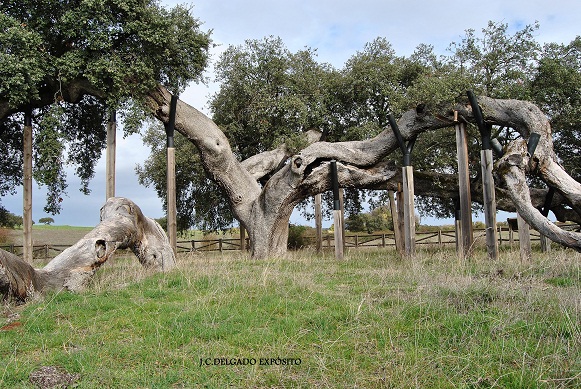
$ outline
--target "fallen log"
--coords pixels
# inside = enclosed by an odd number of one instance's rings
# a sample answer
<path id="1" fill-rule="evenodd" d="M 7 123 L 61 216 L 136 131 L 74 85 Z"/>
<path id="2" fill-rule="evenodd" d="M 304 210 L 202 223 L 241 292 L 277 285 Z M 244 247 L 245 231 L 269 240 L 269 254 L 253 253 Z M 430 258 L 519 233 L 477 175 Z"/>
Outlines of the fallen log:
<path id="1" fill-rule="evenodd" d="M 100 223 L 74 245 L 65 250 L 41 269 L 36 269 L 15 255 L 0 249 L 0 293 L 4 300 L 12 300 L 22 302 L 50 290 L 66 289 L 72 291 L 80 291 L 85 287 L 97 270 L 101 266 L 119 249 L 130 249 L 137 257 L 141 264 L 145 267 L 161 271 L 169 271 L 176 266 L 175 256 L 166 234 L 156 221 L 143 215 L 139 207 L 129 199 L 114 196 L 108 200 L 101 210 Z"/>

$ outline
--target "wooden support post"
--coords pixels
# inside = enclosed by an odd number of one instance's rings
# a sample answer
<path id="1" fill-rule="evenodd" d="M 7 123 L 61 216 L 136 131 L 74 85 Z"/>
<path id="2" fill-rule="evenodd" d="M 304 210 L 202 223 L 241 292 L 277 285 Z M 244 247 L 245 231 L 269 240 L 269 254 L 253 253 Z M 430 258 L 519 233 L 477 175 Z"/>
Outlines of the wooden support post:
<path id="1" fill-rule="evenodd" d="M 167 150 L 167 220 L 168 236 L 170 245 L 176 254 L 177 249 L 177 218 L 176 195 L 175 166 L 175 147 L 168 147 Z"/>
<path id="2" fill-rule="evenodd" d="M 457 157 L 458 171 L 459 193 L 460 222 L 463 256 L 469 256 L 473 241 L 473 229 L 471 203 L 470 184 L 468 152 L 468 143 L 465 123 L 456 123 L 455 126 L 456 135 Z M 457 120 L 457 111 L 454 115 L 455 122 Z"/>
<path id="3" fill-rule="evenodd" d="M 555 191 L 554 187 L 550 186 L 541 212 L 543 216 L 548 217 L 548 216 Z M 543 234 L 540 234 L 540 243 L 542 252 L 546 253 L 551 251 L 551 240 Z"/>
<path id="4" fill-rule="evenodd" d="M 33 252 L 32 223 L 33 223 L 32 216 L 32 151 L 33 146 L 32 123 L 32 114 L 29 109 L 25 114 L 25 120 L 23 132 L 23 218 L 23 259 L 28 262 L 32 262 Z"/>
<path id="5" fill-rule="evenodd" d="M 396 194 L 396 198 L 398 219 L 398 223 L 397 228 L 399 233 L 400 241 L 396 243 L 398 251 L 401 255 L 405 255 L 405 237 L 404 214 L 404 198 L 403 191 L 401 183 L 398 183 L 398 190 Z"/>
<path id="6" fill-rule="evenodd" d="M 345 223 L 344 222 L 345 219 L 344 214 L 344 190 L 343 188 L 339 188 L 339 197 L 341 216 L 341 233 L 343 248 L 344 251 L 346 247 Z"/>
<path id="7" fill-rule="evenodd" d="M 246 239 L 245 234 L 246 236 L 246 231 L 244 227 L 240 224 L 239 228 L 240 232 L 240 239 L 239 241 L 240 251 L 245 251 L 246 249 Z"/>
<path id="8" fill-rule="evenodd" d="M 388 191 L 389 200 L 392 219 L 393 223 L 394 237 L 395 242 L 397 251 L 403 256 L 404 250 L 402 228 L 400 228 L 400 213 L 398 207 L 396 203 L 395 196 L 393 191 Z M 398 197 L 400 199 L 402 198 Z"/>
<path id="9" fill-rule="evenodd" d="M 166 126 L 167 142 L 167 225 L 169 241 L 175 255 L 177 252 L 177 215 L 176 192 L 175 161 L 175 155 L 174 134 L 176 111 L 178 97 L 176 95 L 172 95 L 170 105 L 170 114 L 169 121 Z"/>
<path id="10" fill-rule="evenodd" d="M 341 261 L 344 257 L 343 243 L 342 234 L 342 225 L 341 210 L 333 210 L 334 226 L 334 236 L 335 258 Z"/>
<path id="11" fill-rule="evenodd" d="M 106 161 L 106 200 L 111 197 L 115 197 L 115 181 L 116 159 L 116 111 L 111 111 L 109 120 L 107 126 L 107 138 Z"/>
<path id="12" fill-rule="evenodd" d="M 415 254 L 415 223 L 414 200 L 414 193 L 413 170 L 413 166 L 402 166 L 403 187 L 404 209 L 404 249 L 406 257 L 413 257 Z"/>
<path id="13" fill-rule="evenodd" d="M 331 168 L 331 176 L 333 189 L 334 203 L 333 220 L 334 218 L 334 235 L 335 257 L 336 259 L 341 260 L 344 258 L 343 241 L 343 234 L 342 236 L 343 226 L 342 213 L 340 205 L 339 192 L 338 176 L 336 162 L 335 160 L 332 160 L 330 164 Z"/>
<path id="14" fill-rule="evenodd" d="M 404 249 L 406 257 L 413 257 L 415 254 L 415 221 L 414 192 L 413 169 L 411 162 L 411 154 L 416 138 L 412 138 L 406 143 L 404 140 L 393 115 L 389 113 L 388 120 L 393 132 L 398 142 L 398 144 L 403 154 L 403 165 L 402 170 L 404 213 Z"/>
<path id="15" fill-rule="evenodd" d="M 486 245 L 489 259 L 498 259 L 498 246 L 496 222 L 496 211 L 495 188 L 492 172 L 493 168 L 493 159 L 491 141 L 491 126 L 485 123 L 483 117 L 482 112 L 474 94 L 470 91 L 466 91 L 472 108 L 473 114 L 478 126 L 482 138 L 481 151 L 481 165 L 483 185 L 483 196 L 486 231 Z"/>
<path id="16" fill-rule="evenodd" d="M 551 240 L 546 236 L 542 234 L 540 234 L 540 242 L 541 250 L 543 253 L 547 253 L 551 252 Z"/>
<path id="17" fill-rule="evenodd" d="M 531 257 L 531 251 L 530 230 L 529 226 L 526 222 L 521 216 L 521 215 L 517 213 L 518 232 L 519 236 L 520 258 L 522 262 L 530 261 Z"/>
<path id="18" fill-rule="evenodd" d="M 463 261 L 465 257 L 465 251 L 463 247 L 463 243 L 461 226 L 460 211 L 461 210 L 457 209 L 455 211 L 455 240 L 456 250 L 459 261 Z"/>
<path id="19" fill-rule="evenodd" d="M 317 194 L 315 197 L 315 213 L 316 235 L 316 248 L 318 254 L 322 251 L 323 240 L 322 231 L 322 221 L 321 194 Z"/>
<path id="20" fill-rule="evenodd" d="M 481 150 L 481 165 L 483 181 L 483 191 L 484 209 L 486 232 L 486 242 L 488 257 L 494 260 L 498 258 L 498 245 L 496 223 L 496 211 L 495 188 L 492 172 L 493 162 L 492 149 Z"/>

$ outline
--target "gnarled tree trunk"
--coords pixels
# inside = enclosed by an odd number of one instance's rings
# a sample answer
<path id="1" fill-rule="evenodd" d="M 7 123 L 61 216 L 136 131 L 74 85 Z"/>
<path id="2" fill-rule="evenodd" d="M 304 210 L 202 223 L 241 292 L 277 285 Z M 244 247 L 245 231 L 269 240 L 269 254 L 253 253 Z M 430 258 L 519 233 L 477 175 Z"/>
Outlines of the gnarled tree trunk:
<path id="1" fill-rule="evenodd" d="M 0 249 L 0 292 L 4 299 L 14 299 L 18 301 L 24 301 L 32 297 L 37 293 L 63 288 L 73 291 L 79 291 L 88 283 L 98 268 L 108 260 L 117 249 L 131 248 L 143 266 L 165 271 L 175 268 L 175 256 L 165 233 L 156 221 L 144 216 L 138 206 L 129 199 L 116 197 L 108 199 L 101 211 L 101 222 L 73 246 L 65 250 L 41 269 L 35 269 L 29 264 L 12 254 Z"/>
<path id="2" fill-rule="evenodd" d="M 329 162 L 336 159 L 339 172 L 339 184 L 343 187 L 372 188 L 385 187 L 395 188 L 400 176 L 396 168 L 382 160 L 399 146 L 392 131 L 389 127 L 373 139 L 338 143 L 318 142 L 311 143 L 297 154 L 291 155 L 283 148 L 260 154 L 241 162 L 236 159 L 225 136 L 215 123 L 191 106 L 179 100 L 177 107 L 176 129 L 196 145 L 200 152 L 202 162 L 210 177 L 225 189 L 234 214 L 249 232 L 253 256 L 259 258 L 282 254 L 286 249 L 288 221 L 294 206 L 303 199 L 330 189 Z M 581 249 L 580 239 L 572 239 L 570 234 L 547 224 L 546 218 L 540 219 L 532 210 L 544 203 L 545 189 L 529 189 L 523 179 L 525 173 L 535 173 L 557 190 L 557 195 L 550 206 L 559 219 L 581 219 L 581 185 L 565 173 L 557 163 L 553 149 L 549 121 L 533 103 L 515 100 L 501 100 L 479 97 L 484 118 L 488 123 L 512 127 L 526 139 L 534 132 L 542 136 L 534 158 L 513 166 L 520 170 L 503 168 L 508 157 L 498 162 L 495 168 L 496 180 L 506 184 L 496 189 L 497 208 L 511 211 L 518 210 L 529 224 L 545 235 L 570 247 Z M 425 108 L 407 111 L 397 122 L 403 137 L 407 140 L 423 132 L 453 126 L 455 110 L 465 122 L 475 122 L 470 105 L 467 100 L 449 106 Z M 417 172 L 416 195 L 428 194 L 440 197 L 459 197 L 456 177 Z M 169 116 L 170 93 L 161 86 L 150 93 L 149 103 L 156 116 L 165 123 Z M 436 188 L 429 181 L 430 177 L 449 181 L 449 186 Z M 473 189 L 472 201 L 482 200 L 482 194 Z M 267 175 L 271 176 L 262 188 L 259 180 Z M 523 162 L 525 157 L 520 149 L 510 155 L 518 154 Z M 515 180 L 519 182 L 520 191 L 515 192 Z M 287 160 L 281 169 L 281 159 Z"/>

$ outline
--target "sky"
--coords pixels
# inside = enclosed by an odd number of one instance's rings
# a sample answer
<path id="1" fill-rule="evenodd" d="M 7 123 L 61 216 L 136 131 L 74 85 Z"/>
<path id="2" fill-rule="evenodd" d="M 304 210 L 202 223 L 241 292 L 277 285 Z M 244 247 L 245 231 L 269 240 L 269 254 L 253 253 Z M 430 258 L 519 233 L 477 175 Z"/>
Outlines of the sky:
<path id="1" fill-rule="evenodd" d="M 170 8 L 177 4 L 187 4 L 193 7 L 192 14 L 203 23 L 201 28 L 205 31 L 212 30 L 212 39 L 215 46 L 210 53 L 213 64 L 229 45 L 242 45 L 245 40 L 279 36 L 292 53 L 307 47 L 317 50 L 318 60 L 342 69 L 345 62 L 377 37 L 384 37 L 390 42 L 398 56 L 409 56 L 420 43 L 432 45 L 436 53 L 444 54 L 450 43 L 460 41 L 467 29 L 482 30 L 491 21 L 508 24 L 511 33 L 537 21 L 541 25 L 535 36 L 539 43 L 553 42 L 568 43 L 580 35 L 581 17 L 581 2 L 566 0 L 497 0 L 477 1 L 361 0 L 357 1 L 335 0 L 200 0 L 176 1 L 166 0 L 159 3 Z M 49 216 L 59 225 L 93 226 L 99 223 L 99 211 L 105 200 L 105 152 L 96 167 L 96 174 L 90 185 L 91 193 L 88 197 L 78 191 L 80 185 L 72 169 L 68 169 L 68 189 L 62 205 L 62 213 L 53 216 L 44 213 L 45 192 L 35 184 L 33 188 L 33 221 Z M 138 184 L 134 166 L 144 162 L 149 154 L 137 134 L 123 139 L 122 129 L 118 129 L 117 150 L 116 195 L 130 198 L 141 208 L 145 215 L 156 218 L 163 217 L 162 203 L 153 188 L 147 188 Z M 212 82 L 207 85 L 191 85 L 179 98 L 207 114 L 207 98 L 218 89 L 218 85 Z M 22 199 L 21 188 L 17 188 L 17 194 L 2 197 L 2 205 L 14 214 L 22 215 Z M 290 221 L 296 224 L 315 224 L 304 221 L 295 211 Z M 451 220 L 429 220 L 430 224 L 451 223 Z M 212 64 L 205 75 L 212 80 Z M 323 223 L 330 226 L 330 220 Z"/>

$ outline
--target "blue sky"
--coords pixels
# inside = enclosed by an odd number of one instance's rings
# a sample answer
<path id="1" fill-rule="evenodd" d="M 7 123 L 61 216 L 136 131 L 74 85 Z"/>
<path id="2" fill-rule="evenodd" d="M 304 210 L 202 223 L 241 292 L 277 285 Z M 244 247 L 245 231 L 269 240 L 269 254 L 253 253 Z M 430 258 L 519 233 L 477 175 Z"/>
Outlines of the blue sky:
<path id="1" fill-rule="evenodd" d="M 292 52 L 308 46 L 317 50 L 318 59 L 339 68 L 353 55 L 377 37 L 385 37 L 393 46 L 397 55 L 408 56 L 421 43 L 433 45 L 436 51 L 443 54 L 450 43 L 461 39 L 467 29 L 481 30 L 491 21 L 507 23 L 513 31 L 538 21 L 541 25 L 536 37 L 540 43 L 549 42 L 568 43 L 580 34 L 581 18 L 581 2 L 558 0 L 548 2 L 544 0 L 513 1 L 509 0 L 468 1 L 362 0 L 357 1 L 333 0 L 227 0 L 192 0 L 186 4 L 193 4 L 192 13 L 203 23 L 202 30 L 213 30 L 212 39 L 218 45 L 210 52 L 214 61 L 227 46 L 241 44 L 247 39 L 260 39 L 266 36 L 279 36 Z M 152 188 L 145 188 L 137 183 L 134 166 L 147 158 L 148 152 L 137 135 L 123 139 L 121 130 L 118 134 L 116 195 L 130 198 L 138 204 L 146 215 L 153 217 L 163 217 L 161 202 Z M 96 174 L 90 185 L 92 192 L 86 197 L 77 190 L 80 186 L 71 169 L 68 174 L 68 195 L 64 197 L 63 210 L 59 215 L 52 216 L 57 224 L 92 226 L 99 222 L 99 210 L 105 200 L 105 159 L 104 154 L 97 166 Z M 207 85 L 192 85 L 180 96 L 184 101 L 207 113 L 206 104 L 209 95 L 218 89 L 215 83 Z M 22 215 L 22 195 L 19 187 L 16 195 L 2 197 L 2 205 L 15 214 Z M 43 211 L 45 192 L 34 185 L 33 220 L 47 216 Z M 160 1 L 170 7 L 183 1 Z M 290 221 L 303 223 L 296 214 Z M 213 78 L 210 66 L 206 76 Z"/>

